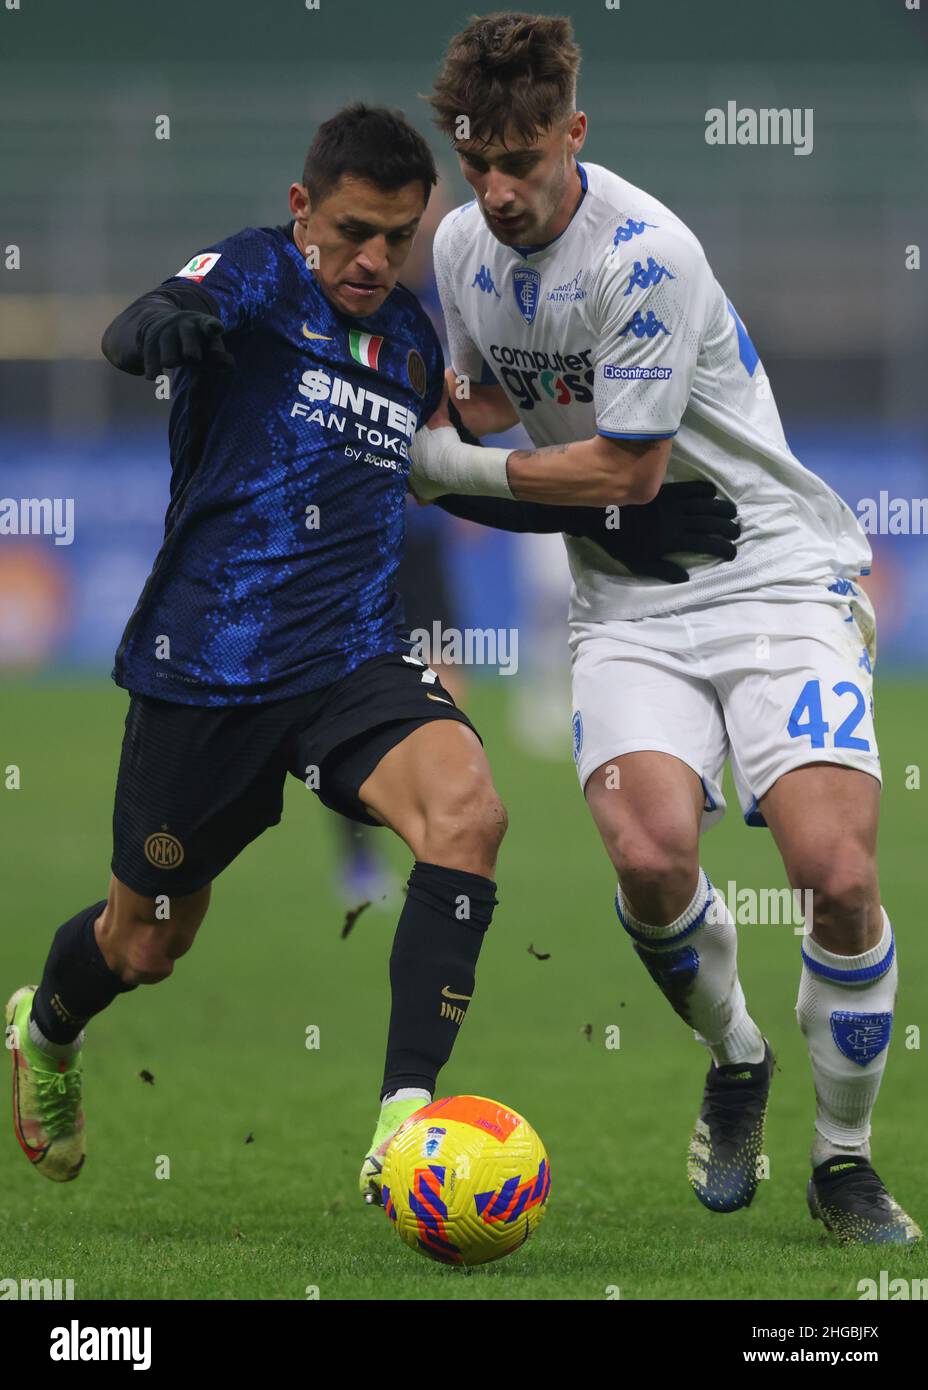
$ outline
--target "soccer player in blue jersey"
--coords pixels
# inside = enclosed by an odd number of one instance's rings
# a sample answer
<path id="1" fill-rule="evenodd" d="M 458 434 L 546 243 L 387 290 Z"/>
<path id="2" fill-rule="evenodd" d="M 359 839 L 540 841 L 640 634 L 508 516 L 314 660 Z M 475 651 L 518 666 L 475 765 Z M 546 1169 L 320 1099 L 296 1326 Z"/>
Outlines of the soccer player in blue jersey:
<path id="1" fill-rule="evenodd" d="M 439 408 L 444 387 L 442 350 L 427 314 L 397 279 L 437 176 L 428 146 L 399 113 L 355 104 L 321 125 L 289 200 L 292 220 L 283 226 L 247 229 L 210 246 L 122 313 L 106 331 L 102 350 L 114 367 L 150 379 L 175 368 L 169 432 L 172 476 L 163 542 L 117 651 L 114 679 L 131 694 L 115 799 L 112 874 L 106 900 L 81 908 L 55 935 L 40 984 L 17 990 L 6 1007 L 7 1037 L 14 1064 L 14 1119 L 17 1139 L 38 1171 L 59 1182 L 77 1177 L 85 1158 L 80 1059 L 85 1025 L 122 993 L 164 980 L 191 945 L 208 909 L 211 882 L 256 837 L 280 820 L 286 773 L 302 779 L 326 805 L 361 823 L 387 825 L 405 841 L 415 858 L 390 960 L 392 1005 L 379 1121 L 361 1172 L 361 1193 L 378 1201 L 381 1145 L 407 1115 L 430 1099 L 474 991 L 476 960 L 495 905 L 494 865 L 507 822 L 479 737 L 431 668 L 407 654 L 394 578 L 402 553 L 410 441 Z M 685 507 L 672 497 L 641 517 L 636 561 L 661 569 L 660 553 L 694 548 L 674 533 L 700 499 L 691 493 Z M 492 522 L 522 529 L 532 513 L 512 502 L 510 516 Z M 541 507 L 538 526 L 563 530 L 571 520 Z M 635 529 L 623 531 L 621 545 L 635 547 Z"/>

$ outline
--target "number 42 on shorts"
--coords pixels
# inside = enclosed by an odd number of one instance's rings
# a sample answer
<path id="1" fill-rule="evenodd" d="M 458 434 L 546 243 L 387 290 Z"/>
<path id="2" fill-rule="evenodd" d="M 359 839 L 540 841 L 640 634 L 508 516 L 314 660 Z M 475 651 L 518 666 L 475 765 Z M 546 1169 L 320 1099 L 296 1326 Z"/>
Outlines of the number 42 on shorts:
<path id="1" fill-rule="evenodd" d="M 813 749 L 826 747 L 826 735 L 830 732 L 830 727 L 824 716 L 822 700 L 821 683 L 818 679 L 810 679 L 805 684 L 790 714 L 787 725 L 788 734 L 793 738 L 809 736 Z M 832 692 L 839 697 L 852 697 L 853 703 L 846 716 L 833 733 L 833 747 L 871 751 L 869 739 L 854 736 L 854 732 L 866 712 L 866 699 L 860 688 L 853 682 L 845 680 L 833 685 Z"/>

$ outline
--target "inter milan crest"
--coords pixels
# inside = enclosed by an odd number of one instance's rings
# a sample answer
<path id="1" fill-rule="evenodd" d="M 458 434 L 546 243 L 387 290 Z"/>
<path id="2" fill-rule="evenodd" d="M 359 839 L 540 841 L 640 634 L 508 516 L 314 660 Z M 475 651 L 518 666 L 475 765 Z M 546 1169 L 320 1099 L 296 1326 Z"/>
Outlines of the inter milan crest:
<path id="1" fill-rule="evenodd" d="M 516 268 L 513 272 L 513 286 L 517 307 L 527 323 L 531 325 L 535 318 L 540 296 L 541 273 L 533 268 Z"/>
<path id="2" fill-rule="evenodd" d="M 425 363 L 421 354 L 413 348 L 407 355 L 407 374 L 410 384 L 415 392 L 420 396 L 424 396 L 427 384 L 427 375 Z"/>

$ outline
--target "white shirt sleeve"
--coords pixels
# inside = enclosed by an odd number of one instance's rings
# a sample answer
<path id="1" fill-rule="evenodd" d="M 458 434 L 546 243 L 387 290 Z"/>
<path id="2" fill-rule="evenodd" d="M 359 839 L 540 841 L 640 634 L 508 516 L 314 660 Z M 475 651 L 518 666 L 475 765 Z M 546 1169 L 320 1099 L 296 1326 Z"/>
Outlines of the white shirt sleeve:
<path id="1" fill-rule="evenodd" d="M 457 375 L 466 377 L 475 383 L 480 383 L 484 365 L 482 355 L 469 335 L 457 302 L 456 265 L 466 243 L 461 224 L 461 209 L 457 209 L 443 219 L 436 232 L 433 244 L 433 257 L 436 279 L 446 328 L 452 367 Z"/>
<path id="2" fill-rule="evenodd" d="M 613 251 L 605 262 L 595 296 L 594 404 L 598 434 L 619 438 L 665 438 L 676 434 L 689 398 L 715 280 L 698 243 L 674 230 L 663 229 Z"/>

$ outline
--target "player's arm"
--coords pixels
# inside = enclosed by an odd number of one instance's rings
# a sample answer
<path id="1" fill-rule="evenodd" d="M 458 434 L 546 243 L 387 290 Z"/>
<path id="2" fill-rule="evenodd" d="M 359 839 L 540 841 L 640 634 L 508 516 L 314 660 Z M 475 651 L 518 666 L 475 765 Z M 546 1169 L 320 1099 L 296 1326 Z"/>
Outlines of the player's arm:
<path id="1" fill-rule="evenodd" d="M 219 318 L 215 302 L 196 285 L 156 290 L 142 296 L 125 309 L 105 330 L 101 346 L 103 354 L 112 365 L 132 375 L 142 375 L 151 380 L 164 371 L 184 365 L 234 365 L 234 360 L 223 344 L 224 325 Z"/>
<path id="2" fill-rule="evenodd" d="M 592 507 L 647 503 L 655 497 L 662 483 L 670 453 L 670 440 L 617 442 L 600 437 L 533 450 L 515 450 L 479 447 L 462 443 L 453 427 L 438 424 L 418 431 L 411 446 L 412 468 L 409 481 L 416 495 L 425 501 L 449 493 L 485 495 L 557 505 L 576 505 Z"/>
<path id="3" fill-rule="evenodd" d="M 621 441 L 595 436 L 588 440 L 528 451 L 516 450 L 508 455 L 507 482 L 514 498 L 551 504 L 602 507 L 612 504 L 644 504 L 655 498 L 663 481 L 670 455 L 670 439 Z"/>
<path id="4" fill-rule="evenodd" d="M 482 461 L 447 428 L 419 432 L 414 441 L 411 483 L 418 495 L 434 496 L 443 491 L 484 494 L 557 504 L 597 506 L 647 503 L 656 496 L 664 477 L 672 445 L 691 391 L 711 276 L 698 246 L 678 231 L 661 231 L 631 252 L 615 248 L 604 260 L 591 299 L 594 352 L 596 434 L 589 439 L 527 451 L 486 450 Z"/>
<path id="5" fill-rule="evenodd" d="M 234 359 L 223 342 L 223 333 L 246 325 L 253 307 L 249 300 L 247 275 L 231 253 L 210 251 L 195 256 L 179 273 L 129 305 L 105 330 L 101 346 L 104 357 L 120 370 L 153 379 L 163 372 L 182 365 L 203 368 L 234 366 Z M 200 282 L 210 277 L 208 287 Z"/>
<path id="6" fill-rule="evenodd" d="M 551 505 L 496 497 L 448 495 L 436 499 L 436 505 L 455 516 L 488 527 L 515 533 L 560 533 L 591 540 L 636 575 L 656 578 L 671 583 L 687 582 L 689 575 L 686 569 L 666 557 L 677 552 L 692 552 L 733 560 L 740 531 L 734 503 L 717 497 L 714 486 L 705 480 L 665 484 L 651 503 L 622 509 Z M 453 400 L 447 405 L 451 423 L 465 443 L 477 445 L 479 441 L 467 430 Z"/>
<path id="7" fill-rule="evenodd" d="M 468 395 L 462 398 L 460 392 L 462 377 L 452 366 L 446 370 L 445 377 L 451 402 L 455 405 L 466 429 L 478 438 L 488 435 L 504 433 L 519 423 L 518 413 L 499 383 L 486 384 L 468 383 Z"/>

